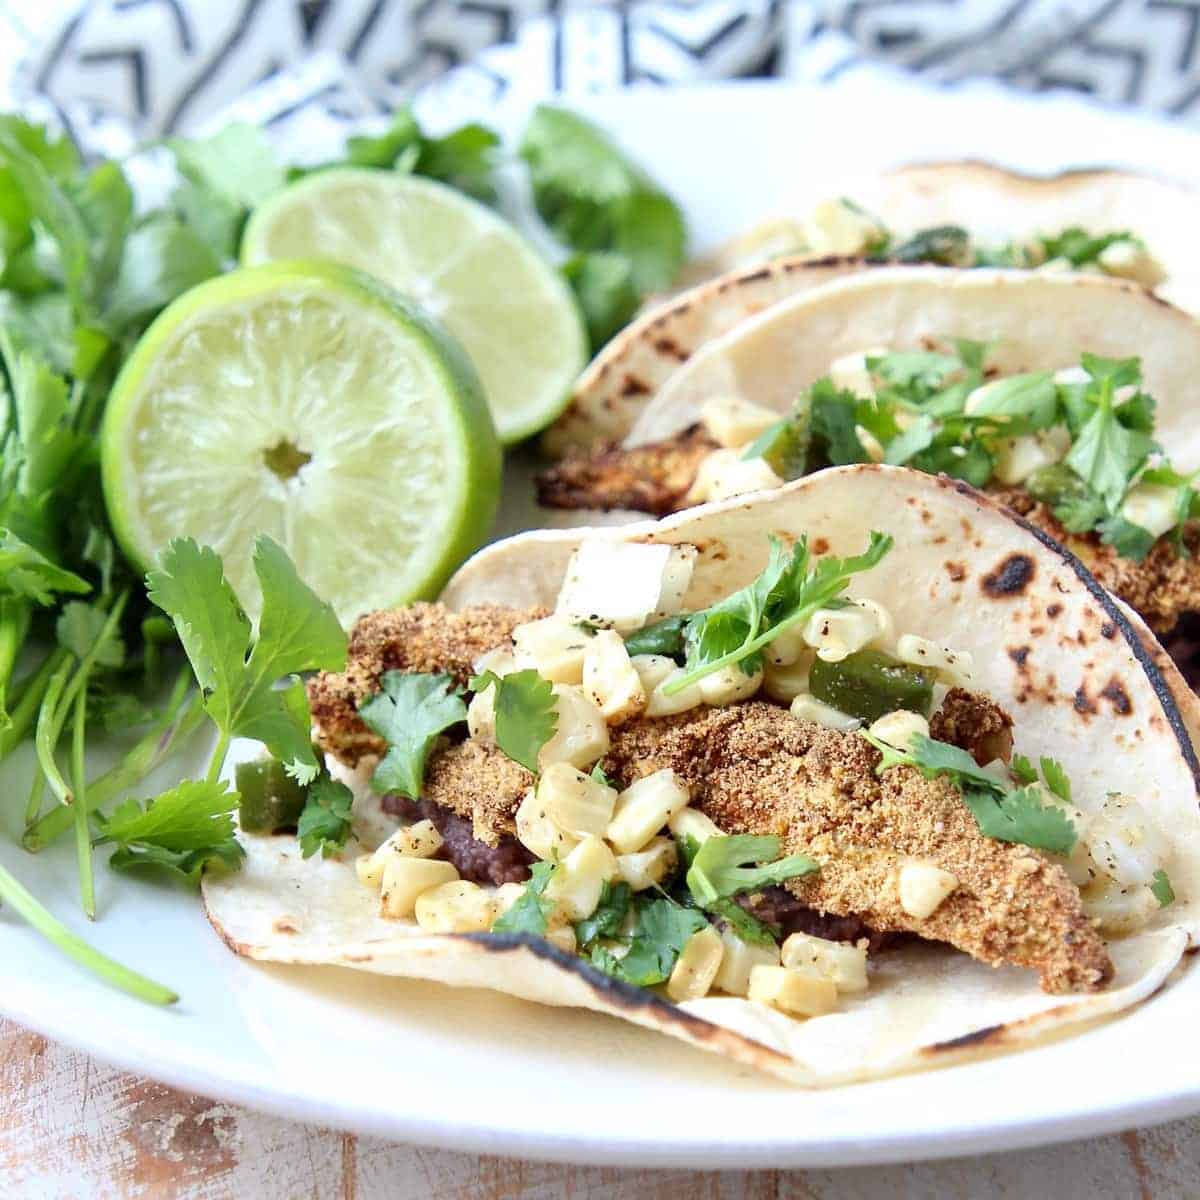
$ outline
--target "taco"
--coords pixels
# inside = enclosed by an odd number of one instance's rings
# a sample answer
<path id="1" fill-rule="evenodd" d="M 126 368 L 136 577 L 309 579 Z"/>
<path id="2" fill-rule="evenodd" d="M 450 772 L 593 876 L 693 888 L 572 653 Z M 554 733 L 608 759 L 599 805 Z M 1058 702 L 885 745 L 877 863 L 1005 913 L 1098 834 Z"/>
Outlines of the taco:
<path id="1" fill-rule="evenodd" d="M 573 453 L 538 477 L 539 500 L 544 506 L 577 510 L 580 523 L 593 523 L 595 510 L 636 509 L 657 515 L 733 494 L 762 490 L 823 466 L 876 460 L 960 478 L 987 490 L 1077 553 L 1101 582 L 1135 608 L 1165 638 L 1200 607 L 1200 530 L 1191 475 L 1200 465 L 1200 427 L 1191 416 L 1200 357 L 1200 323 L 1133 285 L 1093 277 L 883 266 L 781 302 L 706 345 L 668 378 L 640 414 L 624 444 Z"/>
<path id="2" fill-rule="evenodd" d="M 823 1086 L 927 1068 L 1030 1044 L 1125 1010 L 1163 988 L 1200 931 L 1200 810 L 1197 806 L 1196 701 L 1141 621 L 1096 584 L 1079 561 L 991 499 L 958 482 L 875 464 L 825 470 L 765 496 L 725 501 L 650 524 L 528 533 L 481 551 L 451 582 L 440 603 L 375 614 L 355 627 L 346 672 L 315 678 L 308 693 L 320 744 L 355 790 L 357 844 L 328 858 L 305 858 L 293 833 L 247 835 L 244 870 L 205 878 L 207 915 L 231 949 L 255 960 L 348 966 L 606 1012 L 808 1086 Z"/>

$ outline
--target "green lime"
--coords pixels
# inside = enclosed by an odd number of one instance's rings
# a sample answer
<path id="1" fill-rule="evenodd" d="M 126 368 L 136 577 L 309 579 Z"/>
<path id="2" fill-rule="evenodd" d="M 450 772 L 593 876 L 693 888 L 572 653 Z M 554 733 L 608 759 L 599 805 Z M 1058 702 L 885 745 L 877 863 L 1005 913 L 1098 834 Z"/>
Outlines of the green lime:
<path id="1" fill-rule="evenodd" d="M 480 373 L 501 441 L 509 445 L 542 429 L 563 411 L 571 384 L 587 360 L 586 333 L 572 293 L 558 272 L 508 223 L 485 206 L 440 183 L 381 170 L 346 168 L 321 171 L 283 190 L 254 211 L 242 238 L 241 257 L 246 265 L 291 258 L 327 258 L 370 272 L 419 304 L 458 337 Z"/>
<path id="2" fill-rule="evenodd" d="M 171 537 L 189 534 L 222 554 L 230 581 L 250 611 L 257 598 L 250 557 L 255 535 L 266 531 L 288 550 L 303 577 L 347 622 L 362 612 L 434 595 L 450 572 L 487 534 L 498 500 L 502 456 L 477 376 L 462 349 L 416 308 L 370 277 L 332 263 L 289 262 L 235 271 L 192 289 L 162 312 L 138 344 L 114 384 L 100 436 L 103 485 L 113 527 L 129 558 L 145 569 Z"/>

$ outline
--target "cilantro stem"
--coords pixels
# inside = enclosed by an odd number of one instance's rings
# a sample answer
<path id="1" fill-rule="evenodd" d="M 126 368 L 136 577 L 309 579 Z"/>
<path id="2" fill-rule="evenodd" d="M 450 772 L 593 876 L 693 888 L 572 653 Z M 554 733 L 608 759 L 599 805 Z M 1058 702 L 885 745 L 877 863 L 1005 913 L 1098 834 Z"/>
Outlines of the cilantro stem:
<path id="1" fill-rule="evenodd" d="M 42 776 L 61 803 L 69 806 L 72 802 L 72 793 L 61 773 L 55 758 L 55 749 L 63 727 L 58 719 L 59 708 L 71 668 L 69 662 L 64 662 L 52 678 L 39 713 L 35 734 L 35 749 Z"/>
<path id="2" fill-rule="evenodd" d="M 175 1003 L 178 999 L 177 993 L 122 965 L 95 948 L 65 926 L 38 902 L 9 871 L 0 866 L 0 899 L 10 904 L 13 910 L 45 938 L 79 965 L 134 997 L 153 1004 L 166 1005 Z"/>
<path id="3" fill-rule="evenodd" d="M 135 785 L 165 760 L 178 742 L 192 733 L 205 719 L 199 692 L 192 693 L 190 701 L 176 720 L 191 683 L 192 677 L 190 666 L 181 672 L 164 713 L 117 765 L 88 784 L 89 808 L 94 811 L 125 790 Z M 65 807 L 59 806 L 27 825 L 21 843 L 28 852 L 39 852 L 65 834 L 72 824 L 72 813 Z"/>
<path id="4" fill-rule="evenodd" d="M 70 652 L 60 646 L 48 656 L 24 685 L 20 700 L 17 705 L 10 713 L 12 724 L 0 733 L 0 760 L 23 741 L 33 725 L 49 684 L 55 673 L 70 657 Z"/>
<path id="5" fill-rule="evenodd" d="M 78 696 L 75 702 L 72 744 L 72 783 L 74 791 L 74 814 L 76 837 L 76 845 L 80 882 L 80 897 L 84 912 L 91 919 L 95 920 L 96 910 L 95 893 L 86 781 L 85 751 L 86 711 L 86 688 Z"/>
<path id="6" fill-rule="evenodd" d="M 231 739 L 228 731 L 222 730 L 210 761 L 206 777 L 206 782 L 211 783 L 217 782 L 221 774 L 229 748 Z"/>

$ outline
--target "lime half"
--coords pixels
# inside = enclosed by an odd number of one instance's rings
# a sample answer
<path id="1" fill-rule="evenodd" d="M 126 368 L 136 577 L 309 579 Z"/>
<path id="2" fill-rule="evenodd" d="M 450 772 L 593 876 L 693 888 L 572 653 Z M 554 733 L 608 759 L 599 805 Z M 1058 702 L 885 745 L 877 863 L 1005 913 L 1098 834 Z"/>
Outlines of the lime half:
<path id="1" fill-rule="evenodd" d="M 195 287 L 163 312 L 140 341 L 115 383 L 102 428 L 101 459 L 105 494 L 114 530 L 131 560 L 146 569 L 172 536 L 190 535 L 221 553 L 231 583 L 251 613 L 258 602 L 250 558 L 255 534 L 267 532 L 287 549 L 305 580 L 348 622 L 362 612 L 436 594 L 447 575 L 486 535 L 498 501 L 501 453 L 477 377 L 462 349 L 415 308 L 371 278 L 332 263 L 283 263 L 233 272 Z"/>
<path id="2" fill-rule="evenodd" d="M 446 186 L 428 180 L 380 170 L 347 168 L 322 171 L 284 190 L 254 211 L 243 236 L 241 255 L 247 265 L 283 259 L 323 257 L 368 271 L 420 305 L 458 337 L 479 371 L 501 441 L 508 445 L 544 428 L 563 411 L 572 382 L 587 360 L 586 334 L 574 299 L 565 281 L 511 225 L 483 205 Z"/>

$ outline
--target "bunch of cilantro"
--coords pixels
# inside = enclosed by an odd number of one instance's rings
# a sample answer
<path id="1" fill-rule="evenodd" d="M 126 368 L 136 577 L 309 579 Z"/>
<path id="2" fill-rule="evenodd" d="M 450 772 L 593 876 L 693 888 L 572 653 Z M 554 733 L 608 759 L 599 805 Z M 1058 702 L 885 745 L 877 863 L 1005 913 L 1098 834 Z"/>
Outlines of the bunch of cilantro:
<path id="1" fill-rule="evenodd" d="M 1140 561 L 1154 545 L 1154 534 L 1122 516 L 1122 505 L 1132 487 L 1144 483 L 1175 488 L 1178 519 L 1173 538 L 1182 553 L 1182 523 L 1200 512 L 1193 478 L 1173 471 L 1153 437 L 1155 400 L 1143 391 L 1139 359 L 1113 360 L 1082 354 L 1083 382 L 1057 382 L 1052 372 L 1025 373 L 986 383 L 984 344 L 958 340 L 952 354 L 929 351 L 900 352 L 867 358 L 877 395 L 865 399 L 822 378 L 803 393 L 794 413 L 765 431 L 744 453 L 744 458 L 764 457 L 785 480 L 823 466 L 872 461 L 872 449 L 887 463 L 952 476 L 982 488 L 993 480 L 1002 440 L 1064 427 L 1071 435 L 1071 447 L 1061 463 L 1035 472 L 1023 485 L 1035 499 L 1043 500 L 1070 533 L 1095 532 L 1122 556 Z"/>

